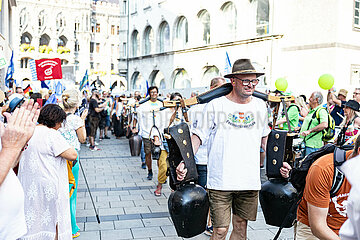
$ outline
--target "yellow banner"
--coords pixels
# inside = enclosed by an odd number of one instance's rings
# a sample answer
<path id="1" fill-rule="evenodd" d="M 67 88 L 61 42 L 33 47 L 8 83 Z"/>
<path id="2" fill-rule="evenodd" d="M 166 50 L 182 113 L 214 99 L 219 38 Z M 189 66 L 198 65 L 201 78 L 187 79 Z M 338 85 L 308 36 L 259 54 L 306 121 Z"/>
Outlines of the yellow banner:
<path id="1" fill-rule="evenodd" d="M 0 13 L 2 9 L 2 0 L 0 0 Z"/>

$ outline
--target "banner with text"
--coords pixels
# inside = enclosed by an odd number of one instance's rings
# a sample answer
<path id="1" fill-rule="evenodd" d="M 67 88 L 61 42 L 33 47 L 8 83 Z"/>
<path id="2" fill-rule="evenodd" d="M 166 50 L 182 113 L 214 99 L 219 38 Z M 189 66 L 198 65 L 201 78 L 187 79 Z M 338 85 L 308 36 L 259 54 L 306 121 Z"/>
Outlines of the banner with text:
<path id="1" fill-rule="evenodd" d="M 55 58 L 53 59 L 45 59 L 35 60 L 36 66 L 37 77 L 39 81 L 58 79 L 62 79 L 62 73 L 61 62 L 59 58 Z"/>

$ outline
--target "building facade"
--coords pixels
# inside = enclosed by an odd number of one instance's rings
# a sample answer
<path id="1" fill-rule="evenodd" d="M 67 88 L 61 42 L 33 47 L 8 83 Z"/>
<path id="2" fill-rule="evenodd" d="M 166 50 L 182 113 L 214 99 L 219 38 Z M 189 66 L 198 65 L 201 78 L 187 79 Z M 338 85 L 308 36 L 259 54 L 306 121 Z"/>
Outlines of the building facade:
<path id="1" fill-rule="evenodd" d="M 55 0 L 42 1 L 28 0 L 19 0 L 16 12 L 17 18 L 14 19 L 14 25 L 17 31 L 14 37 L 14 50 L 15 72 L 15 79 L 20 80 L 32 80 L 30 68 L 30 61 L 45 58 L 61 58 L 63 74 L 63 82 L 67 85 L 73 85 L 80 82 L 87 70 L 90 81 L 99 80 L 108 87 L 110 86 L 111 75 L 117 75 L 117 72 L 111 72 L 111 67 L 113 62 L 112 58 L 106 57 L 112 54 L 112 46 L 115 41 L 116 35 L 112 35 L 111 26 L 119 27 L 119 7 L 116 2 L 80 0 L 65 0 L 61 1 Z M 114 58 L 120 57 L 115 48 Z M 39 85 L 39 82 L 30 82 L 35 85 Z"/>
<path id="2" fill-rule="evenodd" d="M 317 81 L 320 75 L 330 72 L 335 78 L 335 87 L 352 88 L 359 85 L 360 44 L 359 21 L 359 0 L 340 1 L 336 0 L 303 1 L 273 0 L 243 0 L 237 1 L 217 0 L 209 1 L 201 0 L 195 1 L 185 0 L 181 1 L 169 0 L 133 0 L 120 2 L 121 14 L 121 25 L 129 25 L 120 36 L 121 53 L 119 64 L 119 71 L 124 74 L 128 74 L 129 89 L 139 89 L 148 81 L 150 85 L 156 85 L 162 89 L 186 89 L 207 86 L 212 77 L 225 74 L 226 64 L 226 53 L 228 53 L 231 63 L 240 58 L 250 58 L 257 69 L 265 72 L 266 76 L 262 79 L 260 87 L 266 85 L 272 89 L 276 89 L 274 83 L 277 78 L 285 77 L 289 84 L 288 90 L 297 93 L 308 93 L 319 88 Z M 327 10 L 323 11 L 325 4 Z"/>

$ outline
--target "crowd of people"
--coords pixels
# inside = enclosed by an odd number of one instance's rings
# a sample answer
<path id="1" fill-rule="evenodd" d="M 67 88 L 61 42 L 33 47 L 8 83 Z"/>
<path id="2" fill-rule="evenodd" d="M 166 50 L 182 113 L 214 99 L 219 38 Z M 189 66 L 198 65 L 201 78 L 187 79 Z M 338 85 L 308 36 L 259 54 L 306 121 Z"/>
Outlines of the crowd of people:
<path id="1" fill-rule="evenodd" d="M 258 195 L 261 187 L 260 169 L 264 167 L 264 161 L 268 136 L 272 128 L 296 132 L 302 140 L 305 156 L 318 150 L 324 145 L 324 131 L 330 128 L 333 121 L 336 127 L 336 134 L 331 141 L 338 145 L 353 144 L 355 149 L 346 153 L 346 158 L 350 160 L 342 167 L 347 178 L 334 196 L 330 196 L 334 172 L 333 156 L 327 155 L 314 163 L 309 171 L 303 196 L 297 211 L 297 220 L 294 239 L 360 239 L 359 202 L 360 196 L 358 175 L 353 172 L 359 169 L 360 138 L 358 138 L 360 123 L 360 88 L 356 88 L 351 99 L 347 100 L 348 91 L 341 88 L 336 96 L 333 88 L 328 91 L 326 104 L 322 92 L 314 91 L 308 99 L 303 94 L 280 107 L 252 96 L 259 81 L 258 77 L 264 74 L 255 70 L 249 59 L 239 59 L 233 65 L 232 73 L 212 79 L 209 85 L 211 89 L 221 86 L 229 79 L 233 87 L 230 94 L 214 99 L 208 103 L 191 106 L 188 110 L 189 124 L 199 184 L 208 191 L 210 206 L 208 225 L 205 232 L 213 239 L 225 239 L 232 219 L 233 228 L 230 239 L 246 239 L 248 221 L 256 220 L 258 205 Z M 158 172 L 158 183 L 154 192 L 154 196 L 161 196 L 163 186 L 167 181 L 169 169 L 167 161 L 169 150 L 163 130 L 186 120 L 180 108 L 163 108 L 163 100 L 179 101 L 184 97 L 176 91 L 165 98 L 159 97 L 159 89 L 155 86 L 148 88 L 148 97 L 142 98 L 138 90 L 132 95 L 113 95 L 109 92 L 96 90 L 80 92 L 72 89 L 63 91 L 56 104 L 49 102 L 52 92 L 32 93 L 28 98 L 24 96 L 23 89 L 18 88 L 3 101 L 3 119 L 0 123 L 1 142 L 0 165 L 0 239 L 70 239 L 80 235 L 76 220 L 76 202 L 79 168 L 79 151 L 83 142 L 92 151 L 101 151 L 100 141 L 113 135 L 116 139 L 138 135 L 143 139 L 139 167 L 147 170 L 146 178 L 151 181 L 154 177 L 152 166 L 153 160 L 157 160 Z M 186 165 L 182 161 L 176 168 L 177 180 L 182 181 L 187 173 Z M 293 167 L 285 162 L 280 170 L 283 178 L 288 178 Z M 276 90 L 273 94 L 279 96 L 287 94 Z"/>

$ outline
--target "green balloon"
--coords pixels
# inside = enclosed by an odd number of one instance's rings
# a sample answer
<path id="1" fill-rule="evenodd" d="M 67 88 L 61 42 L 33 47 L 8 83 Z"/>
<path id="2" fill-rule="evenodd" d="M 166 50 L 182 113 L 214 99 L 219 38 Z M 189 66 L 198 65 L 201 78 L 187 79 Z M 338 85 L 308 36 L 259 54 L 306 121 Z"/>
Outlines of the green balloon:
<path id="1" fill-rule="evenodd" d="M 318 83 L 321 88 L 325 90 L 328 90 L 332 88 L 334 84 L 334 77 L 330 74 L 324 74 L 320 76 L 318 80 Z"/>
<path id="2" fill-rule="evenodd" d="M 275 82 L 276 89 L 280 91 L 286 91 L 287 87 L 288 87 L 288 83 L 286 79 L 284 78 L 278 78 Z"/>

